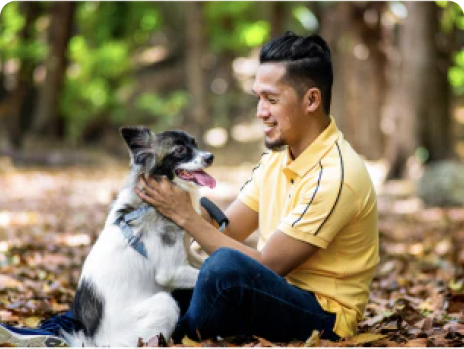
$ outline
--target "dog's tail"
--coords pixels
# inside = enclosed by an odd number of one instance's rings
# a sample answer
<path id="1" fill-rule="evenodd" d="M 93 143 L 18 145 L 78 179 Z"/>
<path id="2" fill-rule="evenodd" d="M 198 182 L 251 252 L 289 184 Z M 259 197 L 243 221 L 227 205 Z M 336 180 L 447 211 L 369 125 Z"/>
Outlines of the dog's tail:
<path id="1" fill-rule="evenodd" d="M 192 239 L 190 235 L 186 232 L 184 235 L 184 245 L 186 253 L 187 260 L 189 264 L 195 268 L 200 269 L 206 258 L 207 257 L 203 256 L 198 252 L 197 247 L 199 248 L 199 245 L 194 242 L 192 244 Z"/>

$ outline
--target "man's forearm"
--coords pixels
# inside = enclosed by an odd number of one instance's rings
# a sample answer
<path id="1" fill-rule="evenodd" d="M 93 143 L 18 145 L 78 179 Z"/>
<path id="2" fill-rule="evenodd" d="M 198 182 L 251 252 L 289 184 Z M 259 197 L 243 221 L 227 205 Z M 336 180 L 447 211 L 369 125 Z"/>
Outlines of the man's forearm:
<path id="1" fill-rule="evenodd" d="M 214 224 L 214 220 L 206 209 L 202 206 L 200 206 L 201 212 L 201 217 L 209 223 L 212 224 Z"/>
<path id="2" fill-rule="evenodd" d="M 232 248 L 240 251 L 262 263 L 261 258 L 261 253 L 253 248 L 249 247 L 218 231 L 214 226 L 210 224 L 199 215 L 193 215 L 185 219 L 183 219 L 177 222 L 180 226 L 186 230 L 200 245 L 208 254 L 211 254 L 219 248 L 224 247 Z"/>

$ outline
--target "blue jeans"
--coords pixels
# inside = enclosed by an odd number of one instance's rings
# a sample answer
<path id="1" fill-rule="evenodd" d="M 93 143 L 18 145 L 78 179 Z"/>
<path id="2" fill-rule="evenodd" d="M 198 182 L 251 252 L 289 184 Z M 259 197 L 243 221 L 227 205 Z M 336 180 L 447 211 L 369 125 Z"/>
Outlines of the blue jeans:
<path id="1" fill-rule="evenodd" d="M 322 309 L 313 293 L 298 288 L 290 284 L 282 277 L 253 259 L 238 251 L 227 248 L 220 248 L 207 259 L 200 272 L 199 277 L 191 298 L 190 304 L 187 310 L 185 295 L 183 300 L 174 294 L 180 305 L 182 315 L 173 336 L 174 340 L 181 338 L 186 334 L 193 339 L 204 339 L 216 336 L 226 337 L 237 335 L 256 335 L 273 341 L 286 342 L 294 339 L 304 341 L 309 338 L 315 328 L 322 333 L 322 338 L 333 340 L 340 339 L 333 331 L 335 320 L 335 314 L 327 312 Z"/>

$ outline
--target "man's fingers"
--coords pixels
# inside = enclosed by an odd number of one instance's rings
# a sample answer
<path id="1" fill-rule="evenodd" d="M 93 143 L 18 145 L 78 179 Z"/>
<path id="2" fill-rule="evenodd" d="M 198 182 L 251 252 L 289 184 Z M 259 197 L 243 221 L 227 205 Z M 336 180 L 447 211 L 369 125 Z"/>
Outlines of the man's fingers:
<path id="1" fill-rule="evenodd" d="M 170 181 L 167 180 L 166 176 L 160 176 L 156 175 L 158 176 L 144 178 L 145 183 L 149 186 L 155 188 L 157 188 L 163 185 L 170 184 Z"/>
<path id="2" fill-rule="evenodd" d="M 140 180 L 138 185 L 134 188 L 135 193 L 144 201 L 148 203 L 153 206 L 157 206 L 156 205 L 157 202 L 155 200 L 157 197 L 155 190 L 147 185 L 141 180 Z"/>
<path id="3" fill-rule="evenodd" d="M 155 181 L 150 177 L 148 177 L 140 176 L 140 182 L 145 186 L 152 188 L 155 186 L 156 186 L 156 181 Z"/>
<path id="4" fill-rule="evenodd" d="M 144 201 L 152 205 L 155 203 L 152 198 L 145 193 L 143 191 L 136 187 L 135 190 L 136 194 Z"/>
<path id="5" fill-rule="evenodd" d="M 161 176 L 155 179 L 153 178 L 148 178 L 140 177 L 139 181 L 139 185 L 137 186 L 139 190 L 144 192 L 145 196 L 152 199 L 150 203 L 152 203 L 155 198 L 163 197 L 163 195 L 171 191 L 175 188 L 171 183 L 165 176 Z"/>
<path id="6" fill-rule="evenodd" d="M 142 177 L 139 182 L 140 183 L 142 188 L 146 193 L 151 195 L 155 195 L 157 188 L 157 184 L 156 182 L 152 183 L 147 182 L 147 180 L 146 179 Z"/>
<path id="7" fill-rule="evenodd" d="M 157 183 L 161 183 L 160 182 L 162 178 L 162 176 L 156 175 L 152 177 L 148 177 L 144 178 L 148 185 L 153 185 Z"/>
<path id="8" fill-rule="evenodd" d="M 165 193 L 172 191 L 175 187 L 169 179 L 165 176 L 159 176 L 154 179 L 150 179 L 150 182 L 147 183 L 150 185 L 154 182 L 155 183 L 153 187 L 160 193 L 164 192 Z"/>

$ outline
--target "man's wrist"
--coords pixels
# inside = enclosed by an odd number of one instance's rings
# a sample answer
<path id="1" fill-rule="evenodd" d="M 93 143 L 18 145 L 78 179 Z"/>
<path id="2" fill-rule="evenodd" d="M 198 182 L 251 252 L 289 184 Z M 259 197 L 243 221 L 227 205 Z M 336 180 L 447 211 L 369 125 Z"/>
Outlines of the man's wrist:
<path id="1" fill-rule="evenodd" d="M 176 220 L 175 218 L 175 223 L 179 226 L 184 229 L 186 229 L 188 223 L 192 221 L 194 219 L 198 217 L 200 217 L 194 210 L 192 215 L 192 213 L 189 213 L 185 215 L 180 215 Z"/>

